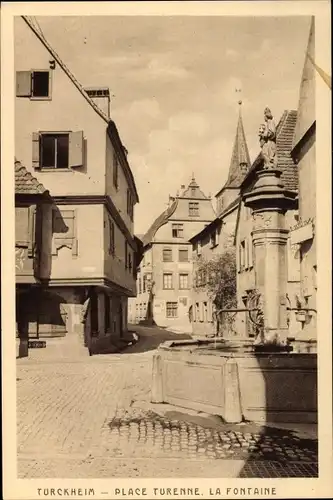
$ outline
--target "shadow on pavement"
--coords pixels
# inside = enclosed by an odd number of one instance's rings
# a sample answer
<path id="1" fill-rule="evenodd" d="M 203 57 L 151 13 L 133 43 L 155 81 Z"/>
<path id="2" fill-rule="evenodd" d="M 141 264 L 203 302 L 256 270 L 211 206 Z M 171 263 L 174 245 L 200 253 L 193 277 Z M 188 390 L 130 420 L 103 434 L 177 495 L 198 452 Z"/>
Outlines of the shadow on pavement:
<path id="1" fill-rule="evenodd" d="M 177 340 L 187 340 L 192 338 L 189 334 L 185 334 L 173 333 L 161 328 L 154 326 L 148 326 L 130 325 L 129 330 L 138 334 L 139 338 L 137 342 L 133 345 L 128 347 L 122 352 L 123 354 L 140 353 L 151 351 L 157 349 L 159 345 L 166 341 Z"/>

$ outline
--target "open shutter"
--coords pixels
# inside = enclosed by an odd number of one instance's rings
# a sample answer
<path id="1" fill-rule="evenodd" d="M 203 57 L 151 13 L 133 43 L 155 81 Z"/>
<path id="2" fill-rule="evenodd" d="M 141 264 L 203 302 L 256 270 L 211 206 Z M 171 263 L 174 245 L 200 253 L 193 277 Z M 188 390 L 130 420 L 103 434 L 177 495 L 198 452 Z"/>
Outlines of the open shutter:
<path id="1" fill-rule="evenodd" d="M 29 237 L 29 211 L 28 207 L 15 207 L 15 226 L 16 246 L 23 247 L 28 247 Z"/>
<path id="2" fill-rule="evenodd" d="M 83 154 L 84 150 L 83 145 L 84 145 L 83 138 L 83 131 L 78 131 L 76 132 L 70 132 L 69 137 L 69 166 L 72 168 L 83 166 L 84 161 Z"/>
<path id="3" fill-rule="evenodd" d="M 40 168 L 41 164 L 40 163 L 40 134 L 37 132 L 33 132 L 32 135 L 32 165 L 36 170 L 36 168 Z"/>
<path id="4" fill-rule="evenodd" d="M 16 96 L 19 97 L 30 97 L 31 95 L 31 72 L 29 71 L 17 71 L 16 74 Z"/>
<path id="5" fill-rule="evenodd" d="M 29 231 L 28 252 L 28 256 L 33 258 L 34 254 L 35 241 L 36 221 L 36 206 L 32 204 L 29 208 Z"/>

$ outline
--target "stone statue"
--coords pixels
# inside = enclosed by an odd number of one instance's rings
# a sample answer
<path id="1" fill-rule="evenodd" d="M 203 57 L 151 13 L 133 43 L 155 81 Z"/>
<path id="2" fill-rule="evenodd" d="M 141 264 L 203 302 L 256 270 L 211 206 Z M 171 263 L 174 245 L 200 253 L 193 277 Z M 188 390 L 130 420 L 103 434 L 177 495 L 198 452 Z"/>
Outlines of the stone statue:
<path id="1" fill-rule="evenodd" d="M 264 169 L 276 169 L 278 165 L 277 164 L 276 132 L 276 128 L 274 120 L 271 112 L 269 108 L 265 108 L 264 113 L 264 117 L 265 123 L 260 125 L 259 130 L 259 139 L 260 145 L 262 149 L 262 154 L 264 161 Z"/>

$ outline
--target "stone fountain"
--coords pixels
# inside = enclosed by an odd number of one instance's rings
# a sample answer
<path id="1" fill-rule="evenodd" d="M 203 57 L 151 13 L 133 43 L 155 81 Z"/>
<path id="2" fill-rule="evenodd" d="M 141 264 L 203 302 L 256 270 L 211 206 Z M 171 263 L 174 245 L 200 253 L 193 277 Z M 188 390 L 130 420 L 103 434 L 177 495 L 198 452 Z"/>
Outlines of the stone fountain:
<path id="1" fill-rule="evenodd" d="M 276 153 L 275 125 L 270 110 L 265 108 L 265 124 L 261 126 L 259 134 L 262 151 L 262 167 L 257 173 L 254 188 L 244 196 L 244 203 L 252 209 L 254 228 L 252 233 L 256 265 L 256 284 L 262 300 L 263 326 L 255 341 L 199 340 L 167 342 L 161 345 L 154 357 L 153 366 L 152 402 L 171 404 L 221 416 L 226 422 L 234 423 L 246 420 L 261 422 L 297 422 L 312 423 L 317 421 L 317 354 L 303 354 L 290 352 L 287 342 L 288 327 L 287 322 L 286 287 L 287 279 L 286 248 L 289 229 L 285 227 L 285 212 L 295 206 L 296 193 L 285 189 L 282 183 Z"/>

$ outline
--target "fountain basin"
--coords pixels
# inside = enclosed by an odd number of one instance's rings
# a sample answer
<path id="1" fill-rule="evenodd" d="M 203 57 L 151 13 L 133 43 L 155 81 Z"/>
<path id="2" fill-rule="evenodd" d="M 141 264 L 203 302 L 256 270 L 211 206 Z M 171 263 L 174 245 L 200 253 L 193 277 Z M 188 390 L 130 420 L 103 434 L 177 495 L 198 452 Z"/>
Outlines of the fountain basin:
<path id="1" fill-rule="evenodd" d="M 212 340 L 203 341 L 197 340 L 167 341 L 159 347 L 153 359 L 152 402 L 172 404 L 181 407 L 221 416 L 226 422 L 237 423 L 244 420 L 260 422 L 311 423 L 317 422 L 317 354 L 253 352 L 252 344 L 221 342 L 217 344 Z"/>

